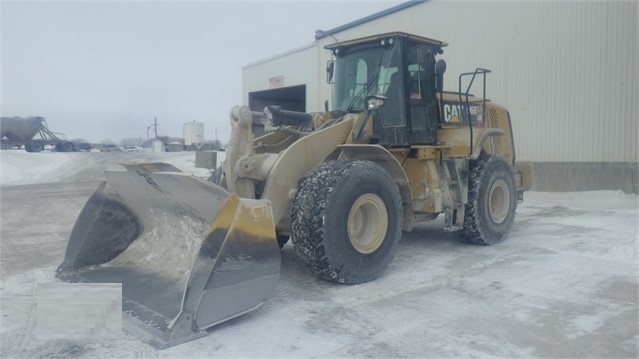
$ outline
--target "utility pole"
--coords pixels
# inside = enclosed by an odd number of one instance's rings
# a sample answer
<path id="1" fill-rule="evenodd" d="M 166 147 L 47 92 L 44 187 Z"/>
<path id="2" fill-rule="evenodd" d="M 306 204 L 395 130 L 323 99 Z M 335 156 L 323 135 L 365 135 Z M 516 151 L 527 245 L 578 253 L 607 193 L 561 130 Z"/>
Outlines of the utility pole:
<path id="1" fill-rule="evenodd" d="M 155 116 L 154 118 L 154 130 L 155 138 L 157 141 L 157 120 Z"/>

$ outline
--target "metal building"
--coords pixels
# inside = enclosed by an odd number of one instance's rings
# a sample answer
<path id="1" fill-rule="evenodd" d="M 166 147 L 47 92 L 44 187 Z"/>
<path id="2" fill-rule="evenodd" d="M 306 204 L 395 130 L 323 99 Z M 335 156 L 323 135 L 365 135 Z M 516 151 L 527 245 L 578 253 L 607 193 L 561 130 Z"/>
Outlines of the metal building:
<path id="1" fill-rule="evenodd" d="M 458 74 L 480 67 L 493 70 L 487 80 L 487 97 L 509 108 L 513 123 L 518 165 L 535 190 L 563 191 L 605 189 L 616 189 L 638 193 L 638 44 L 637 24 L 639 4 L 635 1 L 551 2 L 456 2 L 441 0 L 426 1 L 410 1 L 330 30 L 316 32 L 315 41 L 305 46 L 247 65 L 243 69 L 244 101 L 254 110 L 260 110 L 268 103 L 299 111 L 323 111 L 327 100 L 331 100 L 331 87 L 325 81 L 325 65 L 332 55 L 322 48 L 331 43 L 383 32 L 403 31 L 441 40 L 449 43 L 440 57 L 446 60 L 445 89 L 458 90 Z"/>

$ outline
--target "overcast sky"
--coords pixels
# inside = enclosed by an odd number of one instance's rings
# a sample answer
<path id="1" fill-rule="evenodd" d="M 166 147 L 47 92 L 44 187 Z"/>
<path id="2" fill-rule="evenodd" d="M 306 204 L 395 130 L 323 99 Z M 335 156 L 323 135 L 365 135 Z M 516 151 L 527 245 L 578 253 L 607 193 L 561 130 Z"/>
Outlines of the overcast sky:
<path id="1" fill-rule="evenodd" d="M 404 2 L 400 1 L 343 1 L 339 2 L 295 1 L 224 2 L 211 0 L 194 2 L 174 1 L 149 2 L 145 1 L 23 2 L 1 1 L 2 33 L 1 116 L 44 116 L 52 131 L 65 133 L 69 139 L 81 138 L 94 142 L 110 139 L 116 142 L 123 138 L 140 137 L 146 139 L 147 129 L 157 116 L 159 135 L 182 137 L 183 123 L 195 121 L 204 123 L 205 139 L 213 140 L 217 125 L 219 139 L 226 142 L 229 133 L 228 122 L 228 109 L 242 101 L 241 66 L 313 42 L 316 29 L 328 30 Z"/>

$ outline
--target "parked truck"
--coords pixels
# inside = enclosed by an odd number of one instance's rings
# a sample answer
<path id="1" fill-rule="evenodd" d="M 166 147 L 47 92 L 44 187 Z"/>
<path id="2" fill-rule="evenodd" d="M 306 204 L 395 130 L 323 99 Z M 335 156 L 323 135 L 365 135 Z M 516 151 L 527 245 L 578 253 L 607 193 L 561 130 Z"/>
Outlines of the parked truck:
<path id="1" fill-rule="evenodd" d="M 24 149 L 28 152 L 39 152 L 43 150 L 46 145 L 54 146 L 56 151 L 65 152 L 70 152 L 82 149 L 90 149 L 89 144 L 76 144 L 67 140 L 64 134 L 53 132 L 49 130 L 44 118 L 39 116 L 32 116 L 28 117 L 0 117 L 1 132 L 0 136 L 2 149 L 5 149 L 24 146 Z"/>

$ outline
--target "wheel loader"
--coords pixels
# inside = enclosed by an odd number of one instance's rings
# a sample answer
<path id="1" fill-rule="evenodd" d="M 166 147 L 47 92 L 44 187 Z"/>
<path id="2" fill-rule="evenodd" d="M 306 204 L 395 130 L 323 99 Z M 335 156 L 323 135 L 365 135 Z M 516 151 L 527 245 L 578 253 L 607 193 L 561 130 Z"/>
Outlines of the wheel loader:
<path id="1" fill-rule="evenodd" d="M 350 284 L 372 281 L 384 273 L 393 259 L 403 231 L 411 231 L 416 222 L 443 217 L 443 226 L 466 242 L 487 245 L 503 241 L 512 225 L 518 201 L 524 200 L 520 176 L 514 173 L 515 153 L 509 111 L 485 97 L 487 68 L 460 75 L 457 92 L 443 91 L 445 61 L 436 59 L 447 43 L 411 34 L 394 32 L 327 45 L 334 57 L 326 66 L 327 79 L 333 88 L 332 105 L 320 113 L 302 113 L 267 105 L 263 112 L 252 111 L 245 105 L 231 109 L 231 135 L 224 164 L 208 182 L 183 173 L 170 165 L 161 163 L 127 164 L 120 170 L 105 171 L 106 180 L 88 200 L 72 230 L 63 263 L 59 266 L 57 276 L 65 281 L 123 283 L 124 329 L 159 349 L 208 334 L 205 329 L 259 307 L 274 291 L 280 274 L 280 249 L 290 238 L 298 256 L 320 278 Z M 263 122 L 268 134 L 254 139 L 251 128 L 255 118 Z M 471 95 L 470 90 L 479 86 L 482 95 Z"/>

